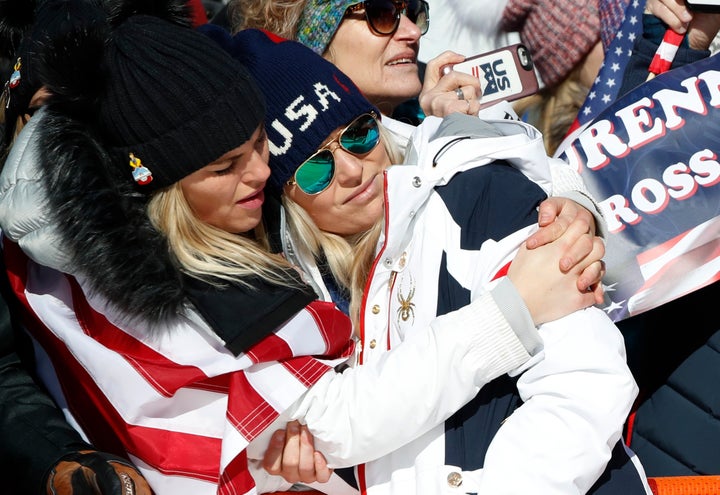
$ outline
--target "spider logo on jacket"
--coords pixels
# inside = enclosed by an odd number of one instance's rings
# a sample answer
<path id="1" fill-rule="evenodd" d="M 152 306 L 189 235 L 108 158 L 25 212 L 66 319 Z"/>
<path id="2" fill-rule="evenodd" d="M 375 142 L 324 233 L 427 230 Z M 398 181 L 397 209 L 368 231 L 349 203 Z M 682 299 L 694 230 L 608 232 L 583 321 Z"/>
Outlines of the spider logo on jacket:
<path id="1" fill-rule="evenodd" d="M 400 307 L 397 309 L 398 323 L 399 324 L 401 319 L 404 322 L 411 318 L 413 324 L 415 319 L 414 311 L 415 303 L 412 302 L 415 292 L 415 284 L 411 275 L 410 278 L 410 289 L 406 297 L 403 294 L 403 284 L 401 279 L 398 289 L 397 297 Z"/>

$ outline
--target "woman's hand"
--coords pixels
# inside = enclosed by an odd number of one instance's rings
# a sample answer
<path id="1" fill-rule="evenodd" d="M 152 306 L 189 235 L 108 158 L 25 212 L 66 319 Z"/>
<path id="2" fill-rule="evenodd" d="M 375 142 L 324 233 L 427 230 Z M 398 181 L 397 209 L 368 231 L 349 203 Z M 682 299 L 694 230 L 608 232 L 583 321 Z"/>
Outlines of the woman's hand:
<path id="1" fill-rule="evenodd" d="M 452 71 L 445 75 L 442 74 L 442 66 L 459 63 L 465 60 L 464 56 L 447 50 L 427 63 L 423 87 L 419 97 L 420 106 L 426 115 L 431 115 L 442 117 L 456 112 L 477 115 L 480 109 L 480 98 L 482 94 L 480 82 L 477 78 L 469 74 Z M 463 98 L 459 98 L 458 94 L 462 94 Z"/>
<path id="2" fill-rule="evenodd" d="M 604 245 L 601 240 L 591 243 L 592 247 L 587 255 L 578 261 L 570 270 L 564 271 L 559 269 L 559 261 L 567 248 L 564 238 L 575 239 L 590 236 L 580 222 L 570 223 L 564 234 L 556 241 L 529 250 L 522 245 L 509 267 L 508 276 L 523 299 L 536 325 L 548 322 L 603 301 L 601 284 L 597 283 L 591 287 L 579 283 L 581 274 L 591 273 L 590 278 L 601 279 L 605 271 L 601 258 L 604 253 Z"/>
<path id="3" fill-rule="evenodd" d="M 551 243 L 558 242 L 560 256 L 558 266 L 562 272 L 567 273 L 582 261 L 585 268 L 577 279 L 577 289 L 585 292 L 589 287 L 597 296 L 597 303 L 601 303 L 603 299 L 602 287 L 600 283 L 605 270 L 601 260 L 605 253 L 605 248 L 603 240 L 595 234 L 596 228 L 594 216 L 585 208 L 572 200 L 560 197 L 551 197 L 541 203 L 538 222 L 540 229 L 527 240 L 526 245 L 529 250 Z"/>
<path id="4" fill-rule="evenodd" d="M 688 9 L 684 0 L 647 0 L 645 13 L 652 14 L 663 22 L 675 32 L 682 34 L 687 32 L 689 47 L 696 50 L 707 50 L 720 29 L 720 14 L 705 12 L 693 12 Z"/>
<path id="5" fill-rule="evenodd" d="M 327 463 L 323 455 L 319 452 L 315 451 L 313 438 L 308 429 L 305 425 L 301 425 L 296 421 L 292 421 L 287 424 L 286 430 L 278 430 L 273 434 L 263 460 L 263 467 L 269 474 L 282 476 L 289 483 L 296 483 L 327 482 L 332 474 L 333 470 L 327 467 Z"/>
<path id="6" fill-rule="evenodd" d="M 645 8 L 645 13 L 653 15 L 668 25 L 668 27 L 678 33 L 685 33 L 689 24 L 693 17 L 685 5 L 684 0 L 647 0 Z"/>

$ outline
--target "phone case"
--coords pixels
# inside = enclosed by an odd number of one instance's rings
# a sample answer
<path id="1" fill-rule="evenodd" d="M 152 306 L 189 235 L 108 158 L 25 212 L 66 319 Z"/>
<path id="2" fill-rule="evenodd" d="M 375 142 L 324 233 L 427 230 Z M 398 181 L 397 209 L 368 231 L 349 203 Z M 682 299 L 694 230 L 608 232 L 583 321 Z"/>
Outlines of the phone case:
<path id="1" fill-rule="evenodd" d="M 515 44 L 472 57 L 452 66 L 452 70 L 471 74 L 480 80 L 482 90 L 481 109 L 496 103 L 500 100 L 512 101 L 536 93 L 539 87 L 530 52 L 524 44 Z"/>
<path id="2" fill-rule="evenodd" d="M 720 0 L 686 0 L 686 4 L 688 8 L 695 11 L 704 12 L 720 12 Z"/>

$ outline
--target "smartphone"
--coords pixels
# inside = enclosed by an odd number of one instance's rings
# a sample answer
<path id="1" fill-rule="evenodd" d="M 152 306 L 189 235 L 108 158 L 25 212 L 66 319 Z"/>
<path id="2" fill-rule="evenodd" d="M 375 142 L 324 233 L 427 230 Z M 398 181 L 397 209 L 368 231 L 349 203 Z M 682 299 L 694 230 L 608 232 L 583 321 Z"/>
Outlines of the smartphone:
<path id="1" fill-rule="evenodd" d="M 468 58 L 463 62 L 452 65 L 446 65 L 442 69 L 444 75 L 451 71 L 459 71 L 473 75 L 480 80 L 482 90 L 481 109 L 496 103 L 501 100 L 513 101 L 536 93 L 539 87 L 530 52 L 526 46 L 519 43 Z"/>
<path id="2" fill-rule="evenodd" d="M 720 12 L 720 0 L 686 0 L 687 7 L 691 10 L 702 12 Z"/>

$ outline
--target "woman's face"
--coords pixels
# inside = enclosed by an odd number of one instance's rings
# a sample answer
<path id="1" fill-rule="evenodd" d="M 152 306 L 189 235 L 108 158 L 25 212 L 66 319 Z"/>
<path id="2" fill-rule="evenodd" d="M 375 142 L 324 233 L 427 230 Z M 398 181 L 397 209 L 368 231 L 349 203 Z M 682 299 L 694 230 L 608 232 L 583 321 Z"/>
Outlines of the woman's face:
<path id="1" fill-rule="evenodd" d="M 374 224 L 382 219 L 384 210 L 384 186 L 383 172 L 390 164 L 390 159 L 383 144 L 382 139 L 374 149 L 363 155 L 355 155 L 339 147 L 336 140 L 338 133 L 345 127 L 339 127 L 325 141 L 321 147 L 327 146 L 331 150 L 335 163 L 335 172 L 331 183 L 326 189 L 315 195 L 306 194 L 296 185 L 285 185 L 284 193 L 306 211 L 321 230 L 343 236 L 353 235 L 370 229 Z"/>
<path id="2" fill-rule="evenodd" d="M 230 151 L 215 161 L 182 179 L 180 183 L 184 195 L 193 211 L 199 219 L 215 227 L 231 233 L 241 233 L 250 231 L 257 226 L 261 219 L 261 208 L 264 201 L 263 189 L 270 174 L 268 164 L 269 154 L 267 138 L 262 123 L 249 140 L 239 147 Z"/>
<path id="3" fill-rule="evenodd" d="M 400 24 L 393 35 L 378 35 L 372 32 L 364 18 L 347 17 L 341 22 L 330 43 L 324 57 L 332 62 L 354 82 L 367 98 L 385 114 L 389 114 L 399 104 L 408 99 L 416 97 L 420 93 L 422 86 L 418 73 L 417 58 L 421 33 L 420 28 L 405 15 L 401 15 Z"/>

